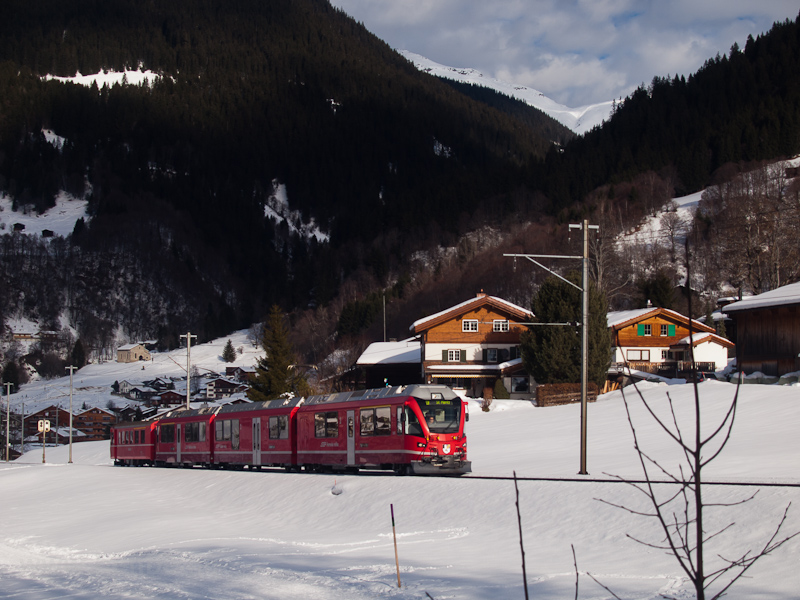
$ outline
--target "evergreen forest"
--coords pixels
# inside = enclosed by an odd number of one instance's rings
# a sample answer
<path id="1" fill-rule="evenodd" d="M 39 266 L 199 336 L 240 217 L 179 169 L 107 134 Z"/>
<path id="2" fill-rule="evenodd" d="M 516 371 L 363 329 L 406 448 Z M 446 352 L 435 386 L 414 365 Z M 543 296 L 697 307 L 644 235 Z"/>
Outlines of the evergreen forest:
<path id="1" fill-rule="evenodd" d="M 326 0 L 189 0 L 178 3 L 165 0 L 4 0 L 0 14 L 0 190 L 19 212 L 38 214 L 52 208 L 60 192 L 88 201 L 88 212 L 67 238 L 47 239 L 0 231 L 0 321 L 23 316 L 58 331 L 65 316 L 92 358 L 124 340 L 157 339 L 162 348 L 176 347 L 185 331 L 198 332 L 200 343 L 263 320 L 274 305 L 291 314 L 290 330 L 304 359 L 315 363 L 342 342 L 377 338 L 381 309 L 388 303 L 389 336 L 402 337 L 411 321 L 464 300 L 482 288 L 527 306 L 541 280 L 516 277 L 496 259 L 501 251 L 567 250 L 559 226 L 576 217 L 602 221 L 608 237 L 656 210 L 672 197 L 718 183 L 722 172 L 747 170 L 746 164 L 800 153 L 800 21 L 787 21 L 711 60 L 689 78 L 659 76 L 616 104 L 611 120 L 579 137 L 541 112 L 487 89 L 440 80 L 422 72 Z M 159 76 L 149 84 L 88 87 L 51 78 L 124 70 L 151 71 Z M 612 304 L 630 302 L 635 283 L 617 266 L 595 276 Z M 286 220 L 272 218 L 270 211 L 284 192 L 293 216 Z M 54 145 L 44 131 L 52 131 L 64 144 Z M 323 235 L 303 233 L 313 224 Z"/>

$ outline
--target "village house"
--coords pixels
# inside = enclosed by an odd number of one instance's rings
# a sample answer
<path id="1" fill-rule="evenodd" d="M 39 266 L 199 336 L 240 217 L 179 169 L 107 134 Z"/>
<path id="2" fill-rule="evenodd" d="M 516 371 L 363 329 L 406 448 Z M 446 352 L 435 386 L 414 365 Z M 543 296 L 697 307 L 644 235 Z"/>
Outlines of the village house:
<path id="1" fill-rule="evenodd" d="M 800 293 L 800 283 L 793 283 L 761 294 L 749 297 L 727 305 L 722 308 L 723 312 L 735 320 L 737 335 L 736 355 L 738 368 L 748 374 L 760 372 L 768 376 L 776 377 L 789 373 L 800 371 Z"/>
<path id="2" fill-rule="evenodd" d="M 714 329 L 696 320 L 691 320 L 692 336 L 690 340 L 689 333 L 690 319 L 675 311 L 658 307 L 608 313 L 607 320 L 612 340 L 612 369 L 629 368 L 669 377 L 677 377 L 690 370 L 690 346 L 693 352 L 698 371 L 711 372 L 724 368 L 727 364 L 729 350 L 734 348 L 734 343 L 716 334 Z"/>
<path id="3" fill-rule="evenodd" d="M 248 386 L 222 378 L 216 378 L 206 382 L 206 398 L 210 400 L 217 400 L 229 397 L 236 393 L 245 392 Z"/>
<path id="4" fill-rule="evenodd" d="M 79 412 L 73 416 L 73 427 L 83 432 L 85 436 L 81 441 L 94 441 L 98 440 L 109 439 L 110 428 L 116 421 L 115 415 L 109 410 L 97 407 L 93 407 Z"/>
<path id="5" fill-rule="evenodd" d="M 534 316 L 532 312 L 502 299 L 480 292 L 476 297 L 438 313 L 415 321 L 409 329 L 420 342 L 421 374 L 422 382 L 443 384 L 458 390 L 464 390 L 468 396 L 491 398 L 496 381 L 500 378 L 512 398 L 532 398 L 532 382 L 522 365 L 520 346 L 520 336 Z"/>
<path id="6" fill-rule="evenodd" d="M 119 347 L 117 351 L 117 362 L 124 363 L 128 363 L 140 361 L 147 361 L 151 360 L 151 354 L 143 344 L 139 343 L 133 343 Z"/>
<path id="7" fill-rule="evenodd" d="M 229 379 L 233 379 L 242 383 L 252 381 L 256 375 L 256 367 L 228 366 L 225 371 L 225 377 Z"/>
<path id="8" fill-rule="evenodd" d="M 70 412 L 56 405 L 51 405 L 33 413 L 25 415 L 24 428 L 25 439 L 33 439 L 36 435 L 41 441 L 41 434 L 38 430 L 38 421 L 43 420 L 50 421 L 50 432 L 47 433 L 47 444 L 56 443 L 57 436 L 62 439 L 64 435 L 69 436 L 69 422 Z"/>

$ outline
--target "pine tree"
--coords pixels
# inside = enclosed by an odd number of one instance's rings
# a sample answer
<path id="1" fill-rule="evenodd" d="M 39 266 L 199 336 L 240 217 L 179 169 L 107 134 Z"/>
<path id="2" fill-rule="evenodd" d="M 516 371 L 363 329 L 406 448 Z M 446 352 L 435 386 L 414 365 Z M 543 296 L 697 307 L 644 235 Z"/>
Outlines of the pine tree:
<path id="1" fill-rule="evenodd" d="M 71 365 L 79 369 L 86 365 L 86 359 L 85 350 L 82 342 L 79 338 L 75 343 L 72 350 L 70 358 Z"/>
<path id="2" fill-rule="evenodd" d="M 222 357 L 225 362 L 230 363 L 236 361 L 236 352 L 234 348 L 230 339 L 228 339 L 226 344 L 223 350 Z"/>
<path id="3" fill-rule="evenodd" d="M 576 383 L 580 381 L 581 336 L 579 326 L 534 326 L 521 335 L 521 344 L 523 363 L 527 371 L 540 383 Z M 545 281 L 532 301 L 532 310 L 540 323 L 581 323 L 581 291 L 555 277 L 550 277 Z M 610 337 L 607 325 L 607 301 L 603 292 L 590 281 L 589 290 L 589 335 L 588 378 L 602 388 L 610 361 Z M 578 286 L 581 279 L 580 274 L 574 271 L 566 277 Z"/>
<path id="4" fill-rule="evenodd" d="M 254 401 L 262 401 L 275 399 L 283 394 L 291 392 L 296 395 L 304 395 L 308 393 L 308 385 L 304 376 L 299 374 L 295 368 L 295 358 L 293 350 L 288 338 L 288 332 L 281 309 L 277 305 L 273 305 L 263 330 L 262 345 L 266 355 L 258 360 L 255 378 L 248 392 L 248 398 Z"/>

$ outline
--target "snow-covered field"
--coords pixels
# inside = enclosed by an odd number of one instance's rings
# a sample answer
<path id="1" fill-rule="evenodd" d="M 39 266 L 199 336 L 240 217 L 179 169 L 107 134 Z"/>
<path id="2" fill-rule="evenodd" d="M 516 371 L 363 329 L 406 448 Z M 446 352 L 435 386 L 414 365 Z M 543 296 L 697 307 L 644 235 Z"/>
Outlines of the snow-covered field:
<path id="1" fill-rule="evenodd" d="M 0 468 L 3 525 L 0 536 L 0 598 L 31 599 L 53 598 L 270 599 L 315 598 L 514 599 L 524 597 L 513 481 L 399 477 L 379 475 L 326 475 L 112 467 L 106 441 L 74 445 L 74 464 L 66 464 L 67 449 L 48 449 L 45 465 L 38 450 Z M 694 595 L 672 557 L 633 542 L 628 535 L 656 542 L 661 538 L 651 522 L 600 502 L 633 503 L 637 499 L 631 487 L 615 483 L 524 481 L 518 484 L 530 598 L 575 598 L 575 575 L 571 545 L 577 555 L 580 599 L 612 597 L 584 574 L 588 571 L 624 599 L 654 599 L 666 594 L 680 599 Z M 536 408 L 525 402 L 496 401 L 488 414 L 472 403 L 467 433 L 475 475 L 553 476 L 579 479 L 579 406 Z M 708 468 L 706 477 L 713 480 L 800 483 L 800 437 L 796 432 L 800 395 L 798 386 L 742 386 L 733 439 L 723 454 Z M 733 529 L 713 541 L 709 561 L 719 552 L 729 557 L 764 542 L 790 502 L 786 533 L 800 530 L 800 487 L 763 487 L 751 503 L 711 510 L 709 528 L 735 522 Z M 609 478 L 605 473 L 639 477 L 620 392 L 613 392 L 589 407 L 588 469 L 592 478 Z M 733 599 L 786 599 L 799 597 L 800 539 L 796 538 L 755 566 L 727 597 Z M 722 414 L 736 388 L 730 384 L 706 381 L 700 385 L 705 430 Z M 633 397 L 634 417 L 647 450 L 669 464 L 679 458 L 673 447 L 653 426 Z M 666 393 L 674 399 L 681 421 L 690 422 L 692 386 L 645 384 L 645 395 L 666 409 Z M 709 502 L 732 502 L 752 494 L 753 488 L 714 486 L 705 489 Z M 394 507 L 402 587 L 397 588 L 390 508 Z M 334 483 L 343 493 L 331 494 Z"/>

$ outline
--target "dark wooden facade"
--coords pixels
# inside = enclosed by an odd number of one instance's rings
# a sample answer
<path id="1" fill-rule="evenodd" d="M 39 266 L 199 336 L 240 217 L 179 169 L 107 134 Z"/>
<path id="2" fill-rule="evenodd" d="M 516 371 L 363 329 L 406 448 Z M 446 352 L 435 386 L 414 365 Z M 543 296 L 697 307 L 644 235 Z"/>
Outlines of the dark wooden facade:
<path id="1" fill-rule="evenodd" d="M 737 328 L 737 366 L 746 373 L 761 372 L 769 376 L 778 376 L 800 370 L 800 303 L 791 305 L 761 307 L 748 310 L 737 310 L 729 313 L 735 320 Z"/>

